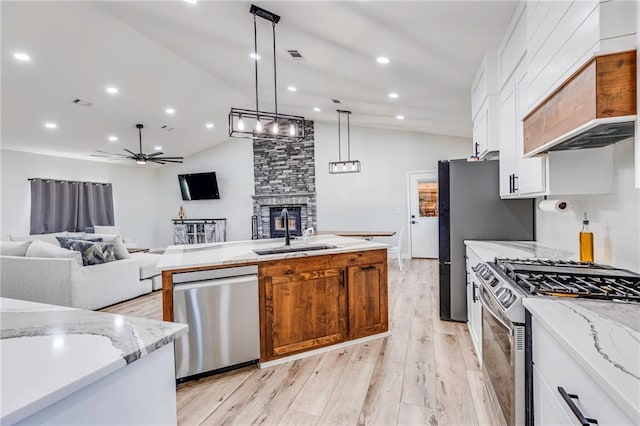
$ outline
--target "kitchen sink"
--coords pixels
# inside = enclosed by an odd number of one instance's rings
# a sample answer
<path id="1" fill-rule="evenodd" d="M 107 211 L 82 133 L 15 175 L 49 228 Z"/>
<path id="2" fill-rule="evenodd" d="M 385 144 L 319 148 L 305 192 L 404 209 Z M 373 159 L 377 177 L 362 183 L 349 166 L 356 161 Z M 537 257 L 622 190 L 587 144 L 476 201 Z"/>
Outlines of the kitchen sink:
<path id="1" fill-rule="evenodd" d="M 310 251 L 331 249 L 338 248 L 333 245 L 328 245 L 323 245 L 296 246 L 286 246 L 273 248 L 269 249 L 265 249 L 253 250 L 256 254 L 260 255 L 264 255 L 284 253 L 295 252 Z"/>

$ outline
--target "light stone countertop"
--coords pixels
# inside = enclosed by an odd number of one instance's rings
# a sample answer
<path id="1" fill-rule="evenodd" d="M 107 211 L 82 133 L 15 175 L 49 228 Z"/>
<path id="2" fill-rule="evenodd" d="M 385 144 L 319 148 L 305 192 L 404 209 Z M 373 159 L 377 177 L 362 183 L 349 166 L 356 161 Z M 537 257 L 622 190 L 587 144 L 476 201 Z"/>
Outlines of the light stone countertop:
<path id="1" fill-rule="evenodd" d="M 304 251 L 264 255 L 258 255 L 252 250 L 259 249 L 268 249 L 284 247 L 284 238 L 268 239 L 185 245 L 173 245 L 168 247 L 159 261 L 156 267 L 162 270 L 175 270 L 195 267 L 229 265 L 245 263 L 257 263 L 265 261 L 354 252 L 387 248 L 388 244 L 356 238 L 343 237 L 332 235 L 319 235 L 310 237 L 308 243 L 300 239 L 291 240 L 291 247 L 301 247 L 317 245 L 332 245 L 337 248 L 330 249 Z"/>
<path id="2" fill-rule="evenodd" d="M 552 298 L 532 298 L 524 298 L 524 305 L 540 323 L 567 351 L 570 355 L 631 419 L 640 425 L 640 304 L 587 300 L 571 300 Z"/>
<path id="3" fill-rule="evenodd" d="M 570 252 L 553 248 L 535 241 L 494 241 L 464 240 L 465 245 L 469 247 L 485 262 L 493 262 L 495 258 L 533 258 L 555 260 L 578 260 L 577 255 Z"/>
<path id="4" fill-rule="evenodd" d="M 183 324 L 165 322 L 5 298 L 0 298 L 0 350 L 2 379 L 2 390 L 0 398 L 0 424 L 13 424 L 31 415 L 127 365 L 172 342 L 178 337 L 186 334 L 188 327 Z"/>

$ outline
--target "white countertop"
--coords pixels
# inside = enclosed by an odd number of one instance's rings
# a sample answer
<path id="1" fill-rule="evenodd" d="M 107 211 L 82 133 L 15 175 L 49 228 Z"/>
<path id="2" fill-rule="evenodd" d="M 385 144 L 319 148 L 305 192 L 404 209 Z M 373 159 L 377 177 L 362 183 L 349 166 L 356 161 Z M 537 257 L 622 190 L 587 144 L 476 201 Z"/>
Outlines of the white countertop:
<path id="1" fill-rule="evenodd" d="M 187 332 L 187 325 L 77 309 L 0 297 L 0 345 L 1 369 L 0 424 L 12 424 L 29 416 L 94 382 L 170 343 Z"/>
<path id="2" fill-rule="evenodd" d="M 535 241 L 494 241 L 464 240 L 465 245 L 472 248 L 475 253 L 485 262 L 493 262 L 496 257 L 501 258 L 533 258 L 555 260 L 578 260 L 577 256 L 573 253 L 566 251 L 553 248 Z"/>
<path id="3" fill-rule="evenodd" d="M 524 305 L 546 330 L 562 344 L 573 358 L 630 418 L 640 422 L 640 304 L 586 300 L 572 300 L 545 298 L 524 298 Z"/>
<path id="4" fill-rule="evenodd" d="M 232 265 L 242 263 L 255 263 L 283 259 L 371 250 L 387 248 L 387 244 L 355 238 L 343 237 L 332 235 L 311 236 L 306 244 L 302 239 L 291 240 L 291 247 L 300 247 L 326 244 L 336 246 L 336 248 L 330 249 L 305 251 L 264 255 L 258 255 L 252 250 L 259 249 L 267 249 L 284 247 L 284 238 L 224 242 L 216 243 L 181 245 L 173 245 L 168 247 L 159 261 L 156 267 L 162 270 L 172 270 L 204 266 Z"/>

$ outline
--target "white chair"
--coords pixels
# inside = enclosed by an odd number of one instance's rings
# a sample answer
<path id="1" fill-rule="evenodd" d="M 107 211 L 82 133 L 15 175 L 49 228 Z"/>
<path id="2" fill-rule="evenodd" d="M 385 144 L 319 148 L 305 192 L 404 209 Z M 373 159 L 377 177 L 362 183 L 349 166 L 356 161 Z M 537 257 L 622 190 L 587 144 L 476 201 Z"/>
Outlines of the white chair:
<path id="1" fill-rule="evenodd" d="M 398 236 L 396 245 L 388 248 L 388 255 L 391 256 L 395 255 L 397 258 L 397 260 L 400 271 L 403 271 L 402 255 L 401 251 L 402 243 L 402 239 L 405 227 L 401 227 L 400 231 L 398 232 Z"/>

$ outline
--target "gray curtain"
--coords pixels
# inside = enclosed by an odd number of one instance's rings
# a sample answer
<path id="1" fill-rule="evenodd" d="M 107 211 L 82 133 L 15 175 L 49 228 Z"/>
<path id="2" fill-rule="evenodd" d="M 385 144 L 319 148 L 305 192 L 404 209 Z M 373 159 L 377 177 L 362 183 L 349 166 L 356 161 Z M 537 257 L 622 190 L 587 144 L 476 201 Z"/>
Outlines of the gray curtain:
<path id="1" fill-rule="evenodd" d="M 67 231 L 76 232 L 95 225 L 114 226 L 112 184 L 38 179 L 31 179 L 31 234 L 38 234 Z"/>

